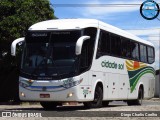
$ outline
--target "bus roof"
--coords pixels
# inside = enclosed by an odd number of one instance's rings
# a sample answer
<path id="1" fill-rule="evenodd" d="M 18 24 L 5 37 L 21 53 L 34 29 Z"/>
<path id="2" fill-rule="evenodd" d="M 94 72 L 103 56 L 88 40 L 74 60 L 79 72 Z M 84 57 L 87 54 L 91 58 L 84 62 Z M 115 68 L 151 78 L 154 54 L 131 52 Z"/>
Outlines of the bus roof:
<path id="1" fill-rule="evenodd" d="M 153 46 L 154 46 L 153 44 L 134 35 L 125 31 L 113 26 L 100 21 L 95 19 L 56 19 L 54 20 L 49 20 L 40 22 L 33 25 L 28 29 L 31 30 L 62 30 L 77 29 L 81 29 L 89 27 L 94 27 L 99 28 L 112 33 L 128 38 L 139 42 Z"/>

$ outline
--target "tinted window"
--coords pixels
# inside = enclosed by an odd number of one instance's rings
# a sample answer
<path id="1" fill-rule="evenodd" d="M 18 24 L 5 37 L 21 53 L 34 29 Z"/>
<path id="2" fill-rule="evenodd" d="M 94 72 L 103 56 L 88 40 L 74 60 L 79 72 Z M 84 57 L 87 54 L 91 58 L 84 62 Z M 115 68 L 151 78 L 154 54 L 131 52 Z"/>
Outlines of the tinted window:
<path id="1" fill-rule="evenodd" d="M 111 37 L 111 54 L 117 56 L 121 56 L 121 40 L 119 36 L 112 34 L 111 35 L 110 39 Z"/>
<path id="2" fill-rule="evenodd" d="M 140 58 L 142 59 L 139 59 L 143 62 L 147 62 L 147 58 L 146 47 L 145 45 L 140 45 Z"/>
<path id="3" fill-rule="evenodd" d="M 131 50 L 131 58 L 135 60 L 139 60 L 139 47 L 138 43 L 134 42 L 131 42 L 131 46 L 130 44 Z"/>
<path id="4" fill-rule="evenodd" d="M 101 30 L 99 40 L 97 54 L 97 58 L 103 55 L 108 55 L 120 57 L 133 60 L 151 63 L 153 63 L 155 59 L 154 56 L 155 58 L 154 52 L 154 48 L 152 47 L 150 47 L 134 41 L 130 39 L 126 38 Z"/>
<path id="5" fill-rule="evenodd" d="M 130 40 L 125 38 L 122 38 L 121 41 L 121 53 L 123 57 L 127 57 L 130 58 Z"/>
<path id="6" fill-rule="evenodd" d="M 28 43 L 48 43 L 50 38 L 50 32 L 43 32 L 39 31 L 35 32 L 30 32 L 30 30 L 27 34 L 25 41 Z"/>
<path id="7" fill-rule="evenodd" d="M 91 66 L 93 57 L 94 50 L 95 40 L 97 33 L 97 28 L 93 28 L 92 27 L 88 28 L 85 28 L 83 32 L 83 36 L 84 35 L 90 36 L 90 39 L 85 41 L 84 42 L 82 48 L 82 50 L 80 60 L 80 72 L 82 72 L 86 70 Z"/>
<path id="8" fill-rule="evenodd" d="M 99 52 L 106 54 L 110 52 L 110 37 L 108 32 L 101 31 L 100 35 L 99 46 Z"/>
<path id="9" fill-rule="evenodd" d="M 153 63 L 154 61 L 154 49 L 151 47 L 147 47 L 148 57 L 148 63 Z"/>

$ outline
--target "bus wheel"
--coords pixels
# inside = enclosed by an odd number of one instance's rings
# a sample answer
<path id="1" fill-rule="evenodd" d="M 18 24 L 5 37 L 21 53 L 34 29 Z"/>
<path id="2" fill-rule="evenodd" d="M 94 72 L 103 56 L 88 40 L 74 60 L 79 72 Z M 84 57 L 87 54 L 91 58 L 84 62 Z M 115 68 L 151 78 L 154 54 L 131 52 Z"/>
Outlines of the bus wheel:
<path id="1" fill-rule="evenodd" d="M 57 106 L 58 104 L 55 102 L 40 102 L 41 106 L 46 110 L 54 110 Z"/>
<path id="2" fill-rule="evenodd" d="M 103 101 L 102 104 L 105 108 L 106 107 L 109 105 L 109 101 Z"/>
<path id="3" fill-rule="evenodd" d="M 143 90 L 144 89 L 140 88 L 138 94 L 137 105 L 142 105 L 143 99 Z"/>
<path id="4" fill-rule="evenodd" d="M 90 102 L 84 102 L 84 106 L 87 108 L 98 108 L 102 107 L 102 106 L 103 92 L 101 87 L 99 86 L 97 86 L 95 90 L 94 100 Z"/>
<path id="5" fill-rule="evenodd" d="M 142 105 L 143 97 L 143 89 L 144 88 L 140 87 L 138 93 L 138 98 L 135 100 L 128 100 L 127 103 L 129 106 L 134 105 Z"/>

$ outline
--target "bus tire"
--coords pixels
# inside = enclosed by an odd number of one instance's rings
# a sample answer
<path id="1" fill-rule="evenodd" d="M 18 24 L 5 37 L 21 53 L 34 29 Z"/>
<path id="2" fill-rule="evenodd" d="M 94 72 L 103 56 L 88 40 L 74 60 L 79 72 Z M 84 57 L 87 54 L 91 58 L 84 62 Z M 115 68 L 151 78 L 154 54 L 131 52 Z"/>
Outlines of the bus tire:
<path id="1" fill-rule="evenodd" d="M 131 100 L 127 101 L 127 103 L 129 106 L 134 105 L 142 105 L 143 101 L 143 89 L 144 88 L 140 87 L 138 93 L 138 98 L 135 100 Z"/>
<path id="2" fill-rule="evenodd" d="M 109 101 L 103 101 L 102 104 L 105 108 L 106 107 L 109 105 Z"/>
<path id="3" fill-rule="evenodd" d="M 46 110 L 54 110 L 57 106 L 58 104 L 55 102 L 40 102 L 41 106 Z"/>
<path id="4" fill-rule="evenodd" d="M 93 101 L 89 102 L 84 102 L 84 107 L 87 108 L 98 108 L 102 107 L 103 93 L 102 88 L 99 86 L 97 86 L 95 90 L 94 99 Z"/>

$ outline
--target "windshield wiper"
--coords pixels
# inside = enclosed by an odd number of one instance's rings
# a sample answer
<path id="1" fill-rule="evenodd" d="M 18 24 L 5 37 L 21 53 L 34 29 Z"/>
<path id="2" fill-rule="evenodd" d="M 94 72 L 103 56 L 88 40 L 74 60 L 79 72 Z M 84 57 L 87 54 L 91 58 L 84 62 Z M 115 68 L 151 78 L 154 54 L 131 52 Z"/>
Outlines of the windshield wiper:
<path id="1" fill-rule="evenodd" d="M 29 75 L 30 76 L 38 76 L 35 74 L 29 73 L 24 71 L 24 70 L 21 69 L 20 71 L 25 74 Z"/>

